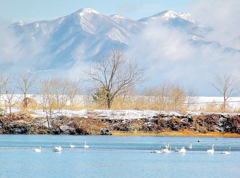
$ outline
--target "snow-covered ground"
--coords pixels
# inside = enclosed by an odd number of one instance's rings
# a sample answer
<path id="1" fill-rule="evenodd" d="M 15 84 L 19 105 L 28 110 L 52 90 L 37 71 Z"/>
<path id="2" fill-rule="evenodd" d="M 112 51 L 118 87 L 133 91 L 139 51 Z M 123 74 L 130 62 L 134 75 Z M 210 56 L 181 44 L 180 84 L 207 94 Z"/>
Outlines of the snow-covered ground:
<path id="1" fill-rule="evenodd" d="M 52 117 L 61 116 L 63 115 L 69 117 L 74 117 L 74 116 L 87 118 L 88 117 L 104 119 L 151 119 L 159 115 L 163 115 L 167 118 L 168 116 L 170 120 L 173 117 L 183 116 L 190 115 L 195 115 L 193 116 L 204 114 L 212 114 L 214 113 L 204 112 L 191 112 L 182 113 L 175 111 L 165 111 L 145 110 L 76 110 L 61 110 L 60 112 L 56 110 L 51 111 L 53 112 Z M 45 117 L 46 113 L 41 110 L 35 110 L 31 115 L 31 116 L 36 117 Z M 239 113 L 216 113 L 214 114 L 231 115 L 235 115 Z M 13 112 L 18 112 L 19 110 L 15 108 Z"/>
<path id="2" fill-rule="evenodd" d="M 110 119 L 130 119 L 149 118 L 153 118 L 153 117 L 158 115 L 159 114 L 163 114 L 171 116 L 178 116 L 182 114 L 176 111 L 165 111 L 143 110 L 59 110 L 53 110 L 53 116 L 62 115 L 68 116 L 71 117 L 75 116 L 86 117 L 109 118 Z M 192 109 L 197 110 L 197 112 L 187 112 L 187 114 L 193 115 L 197 115 L 202 114 L 201 109 L 206 107 L 209 104 L 214 104 L 218 105 L 222 104 L 224 98 L 220 97 L 191 97 L 190 99 L 186 100 L 186 105 L 187 103 L 190 107 L 190 111 Z M 228 105 L 233 109 L 239 109 L 240 107 L 240 97 L 231 97 L 228 101 Z M 91 102 L 90 96 L 86 96 L 80 95 L 75 99 L 84 106 L 85 104 L 85 106 Z M 42 117 L 46 116 L 46 112 L 42 110 L 34 110 L 31 115 L 34 117 Z M 41 103 L 41 96 L 39 95 L 30 95 L 28 96 L 32 98 L 39 103 Z M 21 95 L 14 95 L 13 99 L 15 102 L 20 101 L 24 97 Z M 17 108 L 12 108 L 12 112 L 18 112 L 21 111 Z M 2 105 L 4 100 L 8 96 L 3 95 L 1 99 Z"/>
<path id="3" fill-rule="evenodd" d="M 197 109 L 199 110 L 205 107 L 209 104 L 213 104 L 220 105 L 223 103 L 223 97 L 210 97 L 201 96 L 197 97 L 191 97 L 190 101 L 191 100 L 194 102 L 190 102 L 189 106 L 190 105 L 192 105 L 191 107 L 195 108 L 193 109 Z M 229 107 L 232 109 L 240 109 L 240 97 L 230 97 L 227 102 Z"/>

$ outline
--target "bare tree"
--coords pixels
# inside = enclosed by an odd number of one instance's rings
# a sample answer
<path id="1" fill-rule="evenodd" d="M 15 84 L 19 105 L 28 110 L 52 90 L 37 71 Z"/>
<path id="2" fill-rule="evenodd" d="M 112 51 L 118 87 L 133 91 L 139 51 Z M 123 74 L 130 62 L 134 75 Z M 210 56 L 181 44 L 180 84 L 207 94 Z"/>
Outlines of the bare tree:
<path id="1" fill-rule="evenodd" d="M 144 95 L 147 96 L 148 100 L 147 103 L 151 103 L 150 106 L 155 108 L 151 108 L 151 109 L 166 110 L 169 106 L 168 102 L 169 98 L 168 99 L 169 93 L 169 88 L 167 84 L 164 84 L 160 86 L 156 86 L 152 88 L 148 88 L 144 91 Z"/>
<path id="2" fill-rule="evenodd" d="M 34 81 L 33 76 L 32 78 L 31 74 L 26 74 L 22 76 L 18 79 L 17 83 L 17 87 L 23 94 L 23 105 L 26 109 L 28 106 L 29 102 L 29 98 L 27 96 L 32 88 Z"/>
<path id="3" fill-rule="evenodd" d="M 17 98 L 14 98 L 14 90 L 10 89 L 6 89 L 5 92 L 6 96 L 5 94 L 5 107 L 7 107 L 9 111 L 10 116 L 12 113 L 12 108 L 16 103 L 18 101 L 14 100 Z"/>
<path id="4" fill-rule="evenodd" d="M 3 95 L 3 86 L 5 78 L 2 76 L 0 76 L 0 106 L 2 104 L 3 98 L 2 99 Z"/>
<path id="5" fill-rule="evenodd" d="M 80 92 L 80 88 L 78 84 L 80 82 L 76 82 L 69 80 L 65 80 L 65 85 L 67 86 L 66 93 L 65 93 L 68 99 L 68 101 L 71 107 L 72 106 L 75 104 L 75 101 L 74 103 L 75 99 Z"/>
<path id="6" fill-rule="evenodd" d="M 132 63 L 134 62 L 129 61 L 121 50 L 112 50 L 111 54 L 107 57 L 102 59 L 93 65 L 90 71 L 89 76 L 91 79 L 97 83 L 98 87 L 101 91 L 103 96 L 104 96 L 105 104 L 109 110 L 111 108 L 113 101 L 116 96 L 125 92 L 127 88 L 133 87 L 142 77 L 142 70 L 135 64 Z"/>
<path id="7" fill-rule="evenodd" d="M 234 78 L 230 75 L 224 74 L 226 75 L 216 75 L 214 82 L 212 84 L 215 89 L 223 96 L 223 111 L 225 112 L 226 110 L 227 102 L 229 98 L 233 95 L 234 89 Z"/>
<path id="8" fill-rule="evenodd" d="M 169 83 L 165 83 L 157 87 L 147 89 L 144 94 L 150 98 L 151 100 L 147 102 L 150 103 L 151 103 L 151 107 L 155 105 L 154 109 L 163 110 L 163 111 L 168 110 L 179 110 L 183 109 L 183 107 L 185 100 L 185 93 L 183 89 L 182 89 L 178 86 L 174 84 Z"/>
<path id="9" fill-rule="evenodd" d="M 186 107 L 191 110 L 192 109 L 194 109 L 196 104 L 197 104 L 196 101 L 197 103 L 197 98 L 198 98 L 196 94 L 196 92 L 193 88 L 189 88 L 186 93 Z"/>
<path id="10" fill-rule="evenodd" d="M 7 77 L 1 77 L 0 87 L 1 89 L 1 94 L 4 94 L 4 96 L 2 96 L 2 99 L 4 102 L 6 112 L 8 109 L 10 116 L 12 113 L 12 107 L 17 103 L 16 98 L 14 98 L 14 90 L 11 86 L 10 88 L 9 82 L 9 78 Z"/>
<path id="11" fill-rule="evenodd" d="M 69 103 L 72 104 L 73 101 L 76 96 L 79 92 L 79 87 L 73 82 L 69 80 L 63 79 L 54 78 L 54 79 L 43 80 L 41 83 L 40 93 L 42 98 L 42 104 L 43 110 L 46 114 L 47 122 L 48 122 L 48 126 L 50 126 L 50 118 L 52 118 L 52 116 L 54 109 L 58 109 L 58 113 L 61 113 L 62 109 Z"/>
<path id="12" fill-rule="evenodd" d="M 175 110 L 181 110 L 185 102 L 185 94 L 184 90 L 179 87 L 180 86 L 172 85 L 170 89 L 169 97 L 170 101 L 170 106 L 172 106 L 172 109 Z"/>
<path id="13" fill-rule="evenodd" d="M 4 104 L 5 109 L 6 109 L 5 96 L 4 98 L 5 94 L 5 91 L 6 85 L 8 82 L 8 78 L 4 76 L 0 76 L 0 104 Z"/>

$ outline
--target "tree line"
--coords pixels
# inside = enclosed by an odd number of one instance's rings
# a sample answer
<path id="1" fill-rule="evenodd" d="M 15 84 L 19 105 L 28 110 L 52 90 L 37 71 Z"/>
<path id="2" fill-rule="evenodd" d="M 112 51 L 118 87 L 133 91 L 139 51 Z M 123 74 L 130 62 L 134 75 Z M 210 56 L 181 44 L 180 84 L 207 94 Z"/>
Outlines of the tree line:
<path id="1" fill-rule="evenodd" d="M 123 51 L 114 49 L 112 50 L 110 55 L 100 59 L 91 65 L 87 75 L 89 80 L 94 84 L 94 91 L 91 97 L 96 106 L 103 108 L 110 109 L 114 106 L 120 105 L 123 103 L 127 103 L 125 109 L 129 108 L 134 109 L 141 109 L 140 105 L 148 105 L 148 109 L 165 110 L 180 110 L 186 107 L 186 101 L 189 105 L 194 101 L 190 101 L 192 96 L 194 96 L 194 91 L 189 91 L 187 92 L 176 84 L 162 84 L 161 86 L 152 88 L 146 88 L 142 95 L 147 96 L 147 100 L 141 100 L 141 97 L 134 97 L 134 89 L 136 85 L 144 80 L 144 69 L 140 68 L 137 63 L 126 56 Z M 59 112 L 63 109 L 75 105 L 74 101 L 81 92 L 79 82 L 61 78 L 56 78 L 44 79 L 37 83 L 35 77 L 30 73 L 18 77 L 16 80 L 15 85 L 12 84 L 10 78 L 5 76 L 0 76 L 0 99 L 1 103 L 10 114 L 12 113 L 12 109 L 17 103 L 21 105 L 20 107 L 26 110 L 36 102 L 30 97 L 28 95 L 37 84 L 39 92 L 41 109 L 45 112 L 47 116 L 51 117 L 53 110 L 59 110 Z M 227 106 L 229 98 L 234 94 L 235 85 L 233 77 L 229 75 L 218 76 L 213 80 L 212 85 L 223 97 L 222 111 L 227 111 Z M 19 103 L 14 97 L 17 89 L 22 95 Z"/>

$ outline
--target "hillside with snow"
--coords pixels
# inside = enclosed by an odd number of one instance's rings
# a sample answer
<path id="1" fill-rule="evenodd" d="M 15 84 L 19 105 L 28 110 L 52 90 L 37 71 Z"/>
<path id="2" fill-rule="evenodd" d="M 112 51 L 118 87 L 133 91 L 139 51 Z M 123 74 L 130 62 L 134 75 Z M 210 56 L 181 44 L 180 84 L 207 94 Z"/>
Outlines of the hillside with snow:
<path id="1" fill-rule="evenodd" d="M 125 50 L 128 55 L 136 60 L 142 67 L 146 68 L 147 81 L 158 83 L 168 81 L 177 82 L 182 86 L 189 88 L 194 85 L 196 91 L 200 91 L 200 95 L 213 95 L 208 86 L 202 87 L 207 84 L 206 80 L 210 75 L 230 70 L 238 74 L 237 69 L 239 62 L 240 50 L 210 38 L 210 34 L 216 30 L 200 23 L 196 20 L 188 13 L 180 13 L 173 11 L 164 11 L 149 17 L 144 17 L 138 20 L 133 20 L 118 14 L 112 15 L 106 15 L 93 9 L 88 8 L 84 8 L 66 16 L 60 17 L 56 19 L 39 21 L 28 23 L 20 22 L 11 24 L 7 27 L 8 31 L 7 35 L 11 36 L 10 41 L 7 37 L 0 44 L 6 48 L 1 49 L 0 69 L 5 72 L 10 72 L 14 73 L 31 71 L 41 75 L 45 75 L 49 74 L 74 77 L 83 76 L 88 65 L 97 60 L 104 57 L 114 48 L 119 48 Z M 156 77 L 160 73 L 160 77 Z M 198 81 L 197 85 L 194 81 Z"/>
<path id="2" fill-rule="evenodd" d="M 89 8 L 83 8 L 69 15 L 52 20 L 40 21 L 29 23 L 13 23 L 10 27 L 21 39 L 17 45 L 22 46 L 37 45 L 37 43 L 41 43 L 44 47 L 35 57 L 42 56 L 49 58 L 48 63 L 41 63 L 40 59 L 38 67 L 52 68 L 61 67 L 63 64 L 66 67 L 70 67 L 80 61 L 93 61 L 105 54 L 113 48 L 127 49 L 131 41 L 146 28 L 152 24 L 157 23 L 162 24 L 181 31 L 183 33 L 187 34 L 188 38 L 197 44 L 206 45 L 213 43 L 213 42 L 204 40 L 204 35 L 208 32 L 208 28 L 198 25 L 191 17 L 190 13 L 179 13 L 172 11 L 165 11 L 155 15 L 137 20 L 133 20 L 120 15 L 116 15 L 108 16 Z M 161 29 L 159 29 L 159 33 L 161 33 Z"/>
<path id="3" fill-rule="evenodd" d="M 21 24 L 17 23 L 12 25 L 12 27 L 17 34 L 23 36 L 20 45 L 27 43 L 33 43 L 41 41 L 43 42 L 45 47 L 41 53 L 44 54 L 50 58 L 48 66 L 53 68 L 68 64 L 72 65 L 80 60 L 88 61 L 93 60 L 98 56 L 105 53 L 114 47 L 119 48 L 126 48 L 128 43 L 128 39 L 132 36 L 134 32 L 140 30 L 141 23 L 133 23 L 129 20 L 118 16 L 107 16 L 96 11 L 95 10 L 86 8 L 87 9 L 82 9 L 67 16 L 49 21 L 42 21 L 25 24 Z"/>

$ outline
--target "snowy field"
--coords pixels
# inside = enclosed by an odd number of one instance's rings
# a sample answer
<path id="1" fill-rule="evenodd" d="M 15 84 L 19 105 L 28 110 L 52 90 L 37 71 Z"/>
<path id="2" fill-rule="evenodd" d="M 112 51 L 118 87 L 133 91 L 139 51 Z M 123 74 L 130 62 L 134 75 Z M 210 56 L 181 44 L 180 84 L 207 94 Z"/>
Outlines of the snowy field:
<path id="1" fill-rule="evenodd" d="M 194 112 L 191 111 L 184 113 L 179 112 L 175 111 L 165 111 L 145 110 L 76 110 L 60 110 L 62 111 L 56 110 L 51 111 L 53 112 L 52 117 L 62 116 L 63 115 L 69 117 L 83 117 L 88 118 L 88 117 L 104 119 L 150 119 L 154 118 L 159 115 L 163 115 L 167 117 L 171 118 L 177 116 L 193 116 L 200 115 L 213 114 L 213 113 L 209 112 L 198 112 L 194 111 Z M 43 112 L 42 110 L 36 110 L 30 115 L 33 117 L 45 117 L 47 112 Z M 215 113 L 214 114 L 229 115 L 239 115 L 239 113 Z M 15 108 L 13 108 L 13 112 L 17 113 L 17 112 L 21 111 L 19 109 Z"/>
<path id="2" fill-rule="evenodd" d="M 64 110 L 53 110 L 53 112 L 52 116 L 53 116 L 63 115 L 71 117 L 75 116 L 86 117 L 105 118 L 114 119 L 125 119 L 152 118 L 158 115 L 158 114 L 162 114 L 170 116 L 177 116 L 182 115 L 182 113 L 175 111 L 165 111 L 143 110 L 66 110 L 62 109 Z M 223 97 L 187 97 L 186 104 L 189 105 L 190 110 L 196 110 L 200 112 L 187 112 L 184 114 L 197 115 L 203 113 L 199 111 L 203 108 L 205 108 L 208 104 L 212 104 L 221 105 L 223 101 Z M 240 107 L 240 97 L 231 97 L 228 101 L 228 105 L 233 109 L 239 109 Z M 84 106 L 85 105 L 89 104 L 89 102 L 92 102 L 90 98 L 92 97 L 88 96 L 79 95 L 75 100 L 76 100 Z M 46 112 L 42 110 L 32 110 L 32 114 L 30 114 L 34 117 L 42 117 L 46 116 Z M 39 103 L 41 103 L 41 96 L 39 95 L 29 95 L 27 96 L 32 98 Z M 15 103 L 16 102 L 21 101 L 23 97 L 22 95 L 14 95 L 13 99 Z M 4 95 L 1 98 L 1 103 L 3 104 L 4 100 L 8 97 Z M 12 112 L 18 112 L 21 111 L 17 108 L 12 108 Z M 5 109 L 4 108 L 2 104 L 2 109 Z M 224 114 L 228 114 L 230 113 L 226 113 Z"/>

